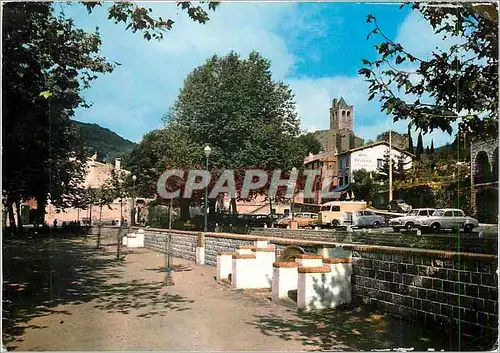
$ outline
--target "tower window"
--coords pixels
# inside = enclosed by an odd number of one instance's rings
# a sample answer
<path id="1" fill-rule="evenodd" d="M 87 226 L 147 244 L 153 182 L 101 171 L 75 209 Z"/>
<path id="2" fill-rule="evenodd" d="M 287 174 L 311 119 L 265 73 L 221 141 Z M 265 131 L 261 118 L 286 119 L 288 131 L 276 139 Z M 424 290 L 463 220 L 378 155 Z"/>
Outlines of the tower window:
<path id="1" fill-rule="evenodd" d="M 345 117 L 345 113 L 346 113 L 343 109 L 342 111 L 342 117 Z"/>
<path id="2" fill-rule="evenodd" d="M 351 116 L 350 115 L 350 111 L 347 112 L 347 117 Z"/>

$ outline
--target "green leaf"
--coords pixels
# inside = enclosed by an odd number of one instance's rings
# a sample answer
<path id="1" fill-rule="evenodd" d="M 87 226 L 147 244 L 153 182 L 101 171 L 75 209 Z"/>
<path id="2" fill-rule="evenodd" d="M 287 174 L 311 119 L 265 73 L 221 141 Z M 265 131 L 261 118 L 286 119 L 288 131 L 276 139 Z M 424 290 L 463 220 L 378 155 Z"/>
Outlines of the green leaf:
<path id="1" fill-rule="evenodd" d="M 53 95 L 52 92 L 51 92 L 47 90 L 48 91 L 44 91 L 40 92 L 39 96 L 43 97 L 47 99 Z"/>

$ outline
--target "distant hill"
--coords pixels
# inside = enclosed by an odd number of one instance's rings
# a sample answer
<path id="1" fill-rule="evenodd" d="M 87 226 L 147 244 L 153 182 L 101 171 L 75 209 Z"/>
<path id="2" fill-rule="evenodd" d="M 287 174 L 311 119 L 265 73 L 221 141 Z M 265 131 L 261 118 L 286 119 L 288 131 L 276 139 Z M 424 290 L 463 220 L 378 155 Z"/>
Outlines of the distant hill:
<path id="1" fill-rule="evenodd" d="M 104 128 L 96 124 L 85 123 L 77 121 L 73 121 L 78 130 L 83 142 L 85 148 L 88 152 L 89 157 L 97 152 L 97 160 L 103 162 L 112 162 L 116 157 L 120 157 L 131 152 L 137 145 L 137 144 L 123 138 L 114 132 L 106 128 Z"/>

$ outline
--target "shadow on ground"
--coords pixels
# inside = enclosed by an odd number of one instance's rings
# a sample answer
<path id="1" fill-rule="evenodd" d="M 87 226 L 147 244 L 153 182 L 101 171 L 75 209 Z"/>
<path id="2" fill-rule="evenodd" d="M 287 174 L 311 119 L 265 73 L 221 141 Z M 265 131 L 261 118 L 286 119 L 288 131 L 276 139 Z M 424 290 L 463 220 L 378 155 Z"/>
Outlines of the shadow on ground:
<path id="1" fill-rule="evenodd" d="M 444 340 L 442 335 L 438 338 L 421 328 L 388 316 L 374 313 L 369 307 L 347 307 L 321 310 L 308 312 L 291 310 L 292 319 L 284 319 L 275 315 L 263 316 L 255 316 L 255 321 L 248 323 L 258 328 L 264 334 L 270 336 L 277 336 L 284 340 L 300 340 L 306 350 L 318 350 L 327 351 L 335 350 L 352 351 L 380 349 L 413 348 L 417 351 L 425 351 L 429 348 L 449 350 L 449 344 Z"/>
<path id="2" fill-rule="evenodd" d="M 92 302 L 96 308 L 112 313 L 130 314 L 132 309 L 137 317 L 147 318 L 153 315 L 166 315 L 169 310 L 189 310 L 187 304 L 193 302 L 181 296 L 168 294 L 164 289 L 162 282 L 148 282 L 140 280 L 128 280 L 124 262 L 115 260 L 115 252 L 95 249 L 95 245 L 72 239 L 56 238 L 58 239 L 4 239 L 3 250 L 3 340 L 8 349 L 16 348 L 15 342 L 20 340 L 26 328 L 43 329 L 47 326 L 28 325 L 29 319 L 54 314 L 72 315 L 68 310 L 61 310 L 60 305 L 76 305 Z"/>

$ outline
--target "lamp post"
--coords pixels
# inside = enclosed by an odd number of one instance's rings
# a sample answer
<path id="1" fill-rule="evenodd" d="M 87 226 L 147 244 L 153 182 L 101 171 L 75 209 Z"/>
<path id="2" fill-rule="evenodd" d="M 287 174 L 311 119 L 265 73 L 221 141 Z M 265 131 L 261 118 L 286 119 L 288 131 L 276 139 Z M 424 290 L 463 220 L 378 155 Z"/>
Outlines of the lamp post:
<path id="1" fill-rule="evenodd" d="M 120 179 L 118 179 L 118 182 L 119 186 L 118 186 L 120 201 L 120 225 L 118 234 L 117 239 L 117 247 L 116 260 L 120 260 L 121 258 L 121 252 L 122 238 L 123 218 L 123 209 L 122 188 L 122 182 L 124 182 Z"/>
<path id="2" fill-rule="evenodd" d="M 170 286 L 174 285 L 173 278 L 172 278 L 171 255 L 171 237 L 172 215 L 172 198 L 170 199 L 169 218 L 169 231 L 167 237 L 166 247 L 165 252 L 165 276 L 164 283 L 166 286 Z"/>
<path id="3" fill-rule="evenodd" d="M 136 175 L 133 175 L 132 178 L 133 182 L 132 197 L 132 205 L 131 220 L 130 225 L 136 225 L 136 216 L 135 201 L 136 197 L 135 188 L 135 183 L 137 179 Z"/>
<path id="4" fill-rule="evenodd" d="M 295 183 L 293 183 L 292 188 L 293 186 L 292 192 L 292 196 L 291 213 L 291 225 L 294 221 L 294 211 L 295 203 L 294 205 L 295 187 Z M 291 171 L 291 176 L 296 174 L 297 170 L 294 166 Z"/>
<path id="5" fill-rule="evenodd" d="M 392 201 L 393 197 L 393 187 L 392 182 L 393 184 L 392 175 L 392 130 L 390 130 L 389 133 L 389 202 Z"/>
<path id="6" fill-rule="evenodd" d="M 208 185 L 206 185 L 205 188 L 205 198 L 204 217 L 204 232 L 206 233 L 208 230 L 207 218 L 208 204 Z M 211 148 L 207 145 L 204 149 L 204 151 L 206 158 L 206 170 L 208 173 L 209 169 L 209 157 L 211 152 Z"/>

